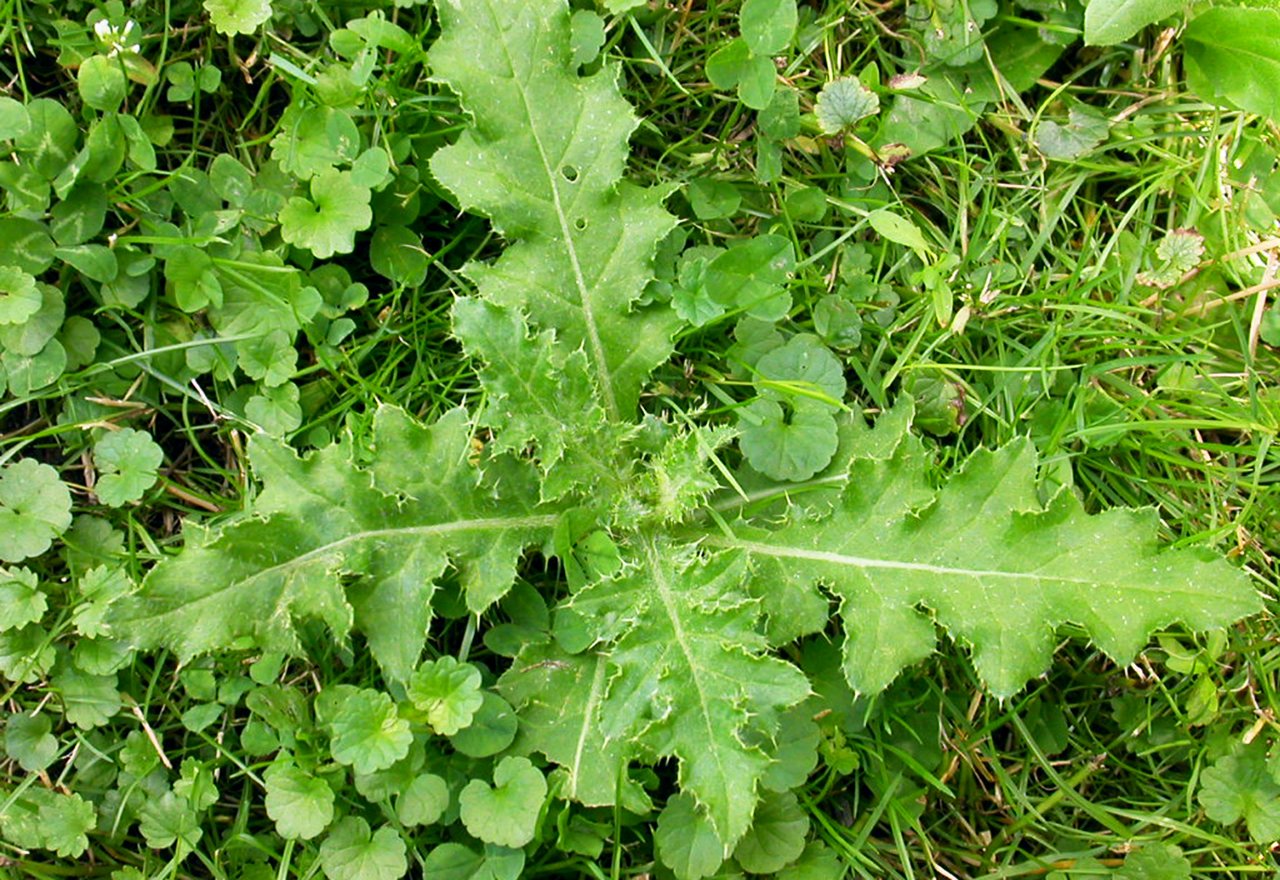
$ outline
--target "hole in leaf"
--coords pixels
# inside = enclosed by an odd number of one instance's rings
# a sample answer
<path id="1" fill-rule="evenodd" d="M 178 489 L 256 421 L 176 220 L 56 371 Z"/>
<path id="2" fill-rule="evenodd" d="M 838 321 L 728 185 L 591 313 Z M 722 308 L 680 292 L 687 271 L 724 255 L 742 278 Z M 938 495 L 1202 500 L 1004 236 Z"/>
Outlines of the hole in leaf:
<path id="1" fill-rule="evenodd" d="M 588 224 L 585 218 L 579 217 L 574 222 L 574 227 L 579 231 L 584 231 L 587 227 Z"/>
<path id="2" fill-rule="evenodd" d="M 565 180 L 571 183 L 576 182 L 579 177 L 579 171 L 574 165 L 564 165 L 561 169 L 561 173 Z"/>

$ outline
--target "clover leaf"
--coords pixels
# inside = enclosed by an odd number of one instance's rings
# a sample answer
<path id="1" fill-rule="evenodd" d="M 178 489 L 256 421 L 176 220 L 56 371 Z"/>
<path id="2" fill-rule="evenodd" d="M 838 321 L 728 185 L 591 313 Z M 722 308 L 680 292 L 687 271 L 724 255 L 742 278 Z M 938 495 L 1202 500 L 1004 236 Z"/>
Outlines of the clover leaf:
<path id="1" fill-rule="evenodd" d="M 62 534 L 71 524 L 71 500 L 69 491 L 59 478 L 56 469 L 30 459 L 21 459 L 17 463 L 0 468 L 0 562 L 18 562 L 45 552 L 54 538 Z"/>
<path id="2" fill-rule="evenodd" d="M 320 847 L 320 860 L 325 876 L 331 880 L 398 880 L 408 869 L 405 844 L 393 828 L 384 826 L 371 834 L 369 824 L 359 817 L 347 817 L 341 821 Z"/>
<path id="3" fill-rule="evenodd" d="M 250 34 L 269 19 L 272 13 L 270 0 L 204 0 L 203 6 L 210 16 L 210 20 L 216 29 L 225 35 Z"/>
<path id="4" fill-rule="evenodd" d="M 1227 826 L 1244 819 L 1250 836 L 1256 843 L 1267 844 L 1280 840 L 1280 784 L 1268 764 L 1266 743 L 1260 739 L 1232 754 L 1221 757 L 1203 772 L 1198 798 L 1210 818 Z"/>
<path id="5" fill-rule="evenodd" d="M 370 189 L 354 184 L 350 172 L 327 169 L 314 177 L 310 185 L 311 199 L 293 196 L 279 214 L 281 233 L 286 242 L 310 250 L 317 258 L 327 258 L 336 253 L 350 253 L 354 248 L 354 232 L 368 228 L 372 221 L 372 213 L 369 206 L 371 195 Z"/>
<path id="6" fill-rule="evenodd" d="M 163 460 L 163 452 L 147 432 L 126 428 L 105 435 L 94 447 L 94 460 L 101 474 L 93 490 L 101 502 L 111 507 L 119 507 L 129 502 L 138 500 L 157 480 L 159 467 Z"/>
<path id="7" fill-rule="evenodd" d="M 41 310 L 43 297 L 37 286 L 34 276 L 14 266 L 0 265 L 0 324 L 21 324 Z"/>
<path id="8" fill-rule="evenodd" d="M 475 714 L 483 702 L 480 686 L 480 671 L 470 664 L 460 664 L 454 657 L 444 656 L 432 662 L 422 664 L 411 676 L 408 685 L 408 695 L 415 707 L 426 714 L 426 719 L 434 731 L 445 736 L 451 736 L 470 725 Z"/>
<path id="9" fill-rule="evenodd" d="M 493 788 L 480 779 L 472 779 L 459 795 L 461 818 L 468 832 L 482 841 L 512 848 L 522 847 L 533 839 L 540 810 L 547 793 L 545 777 L 527 758 L 507 756 L 495 768 Z"/>
<path id="10" fill-rule="evenodd" d="M 268 814 L 275 822 L 278 833 L 286 839 L 311 839 L 321 833 L 334 817 L 334 792 L 324 780 L 310 775 L 288 760 L 278 760 L 266 769 L 264 777 L 266 788 L 265 806 Z"/>
<path id="11" fill-rule="evenodd" d="M 85 104 L 94 109 L 106 112 L 114 112 L 124 100 L 127 92 L 127 82 L 123 68 L 119 60 L 100 55 L 91 55 L 81 63 L 77 73 L 77 81 L 80 94 Z"/>
<path id="12" fill-rule="evenodd" d="M 353 768 L 357 774 L 368 774 L 389 767 L 407 754 L 413 738 L 408 721 L 399 717 L 394 703 L 386 693 L 370 689 L 359 689 L 347 695 L 334 713 L 330 725 L 333 736 L 331 748 L 334 759 Z"/>
<path id="13" fill-rule="evenodd" d="M 25 567 L 12 569 L 0 568 L 0 632 L 17 629 L 40 620 L 46 608 L 46 600 L 44 594 L 38 588 L 37 576 Z"/>

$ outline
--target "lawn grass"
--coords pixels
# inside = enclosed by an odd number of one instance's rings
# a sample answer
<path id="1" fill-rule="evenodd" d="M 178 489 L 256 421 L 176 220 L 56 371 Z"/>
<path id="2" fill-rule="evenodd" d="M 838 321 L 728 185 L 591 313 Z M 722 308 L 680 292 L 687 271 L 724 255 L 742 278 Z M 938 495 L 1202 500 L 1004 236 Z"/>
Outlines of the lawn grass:
<path id="1" fill-rule="evenodd" d="M 947 270 L 958 318 L 939 323 L 909 255 L 873 268 L 900 300 L 883 324 L 865 319 L 860 342 L 845 353 L 851 407 L 875 416 L 910 386 L 961 400 L 961 424 L 935 434 L 941 480 L 976 450 L 1030 435 L 1040 452 L 1046 483 L 1078 493 L 1091 512 L 1118 506 L 1154 508 L 1163 542 L 1225 552 L 1269 601 L 1280 587 L 1280 350 L 1258 337 L 1263 309 L 1276 309 L 1277 225 L 1261 225 L 1241 170 L 1261 149 L 1280 150 L 1278 122 L 1215 106 L 1185 89 L 1179 44 L 1157 26 L 1116 47 L 1086 48 L 1076 41 L 1027 88 L 990 102 L 972 129 L 890 169 L 874 167 L 854 145 L 807 127 L 783 145 L 780 178 L 759 182 L 756 113 L 706 78 L 706 58 L 737 32 L 740 4 L 679 2 L 608 17 L 603 51 L 640 119 L 628 174 L 638 183 L 666 187 L 691 244 L 720 244 L 769 231 L 790 239 L 797 256 L 789 327 L 812 332 L 817 302 L 835 290 L 854 244 L 872 240 L 867 213 L 885 206 L 914 222 L 953 263 Z M 1276 876 L 1280 862 L 1240 824 L 1215 823 L 1197 797 L 1200 775 L 1241 741 L 1280 742 L 1280 662 L 1270 610 L 1223 632 L 1163 632 L 1130 666 L 1118 667 L 1067 628 L 1048 673 L 1005 702 L 985 694 L 963 650 L 951 645 L 874 698 L 848 696 L 860 731 L 843 742 L 827 739 L 800 798 L 815 837 L 834 851 L 851 876 L 874 878 L 1092 877 L 1115 874 L 1132 850 L 1175 845 L 1200 877 Z M 137 577 L 180 544 L 180 529 L 239 510 L 258 490 L 247 469 L 249 379 L 235 372 L 193 374 L 187 352 L 208 350 L 208 318 L 174 308 L 157 273 L 153 295 L 116 308 L 62 263 L 44 276 L 65 291 L 68 314 L 90 317 L 103 335 L 94 357 L 45 387 L 0 397 L 0 464 L 32 456 L 57 468 L 81 516 L 39 571 L 67 585 L 107 559 Z M 29 775 L 10 760 L 0 772 L 0 799 L 21 785 L 72 786 L 96 796 L 97 826 L 85 855 L 68 859 L 0 843 L 0 872 L 17 877 L 109 876 L 298 878 L 320 876 L 315 843 L 274 838 L 260 806 L 264 761 L 221 746 L 217 729 L 191 730 L 183 714 L 217 699 L 215 682 L 261 682 L 243 656 L 204 658 L 182 671 L 165 654 L 134 657 L 118 671 L 123 703 L 110 725 L 59 732 L 59 763 Z M 462 265 L 495 256 L 504 244 L 482 219 L 460 213 L 428 179 L 425 156 L 454 137 L 464 118 L 416 53 L 392 54 L 357 105 L 360 125 L 404 149 L 426 264 L 420 284 L 382 276 L 373 267 L 368 233 L 338 263 L 368 290 L 340 343 L 297 333 L 299 418 L 285 433 L 298 449 L 321 448 L 348 432 L 366 455 L 376 405 L 392 403 L 427 421 L 460 404 L 479 406 L 484 393 L 449 324 L 453 298 L 470 290 Z M 166 182 L 229 152 L 255 171 L 329 32 L 353 11 L 280 2 L 271 25 L 233 41 L 215 32 L 194 2 L 115 12 L 141 22 L 145 54 L 162 70 L 178 61 L 219 67 L 222 85 L 187 102 L 167 100 L 162 83 L 134 86 L 133 113 L 168 115 L 174 126 L 153 173 L 112 178 L 108 227 L 149 247 L 132 219 L 152 211 Z M 924 49 L 901 4 L 816 3 L 805 7 L 795 45 L 779 57 L 779 80 L 798 91 L 805 112 L 828 80 L 865 70 L 904 71 Z M 94 774 L 117 761 L 135 761 L 135 788 L 146 791 L 150 744 L 171 767 L 214 754 L 222 775 L 215 821 L 185 862 L 112 823 L 138 810 Z M 730 319 L 687 331 L 642 404 L 653 412 L 694 412 L 726 422 L 745 396 Z M 78 108 L 74 72 L 58 63 L 52 11 L 19 3 L 6 8 L 0 61 L 15 100 L 49 97 Z M 655 859 L 651 830 L 624 809 L 586 813 L 605 830 L 599 857 L 534 848 L 524 876 L 670 876 Z M 145 428 L 165 452 L 165 467 L 139 503 L 106 509 L 93 494 L 92 446 L 104 426 Z M 74 643 L 69 586 L 59 586 L 43 645 L 4 646 L 4 711 L 13 717 L 59 699 L 43 649 L 66 655 Z M 335 681 L 368 685 L 380 675 L 368 655 L 307 635 L 311 654 L 263 676 L 311 691 Z M 1035 138 L 1079 103 L 1112 121 L 1103 142 L 1068 161 L 1045 158 Z M 1164 235 L 1186 227 L 1204 236 L 1198 267 L 1165 290 L 1142 283 Z M 726 218 L 695 217 L 689 183 L 706 178 L 733 185 L 742 204 Z M 432 633 L 440 649 L 499 663 L 463 612 Z M 437 35 L 431 14 L 401 10 L 395 18 L 423 46 Z M 820 189 L 824 206 L 816 219 L 788 196 L 808 186 Z M 266 231 L 262 241 L 310 270 L 312 257 Z M 1004 5 L 992 25 L 1025 14 Z"/>

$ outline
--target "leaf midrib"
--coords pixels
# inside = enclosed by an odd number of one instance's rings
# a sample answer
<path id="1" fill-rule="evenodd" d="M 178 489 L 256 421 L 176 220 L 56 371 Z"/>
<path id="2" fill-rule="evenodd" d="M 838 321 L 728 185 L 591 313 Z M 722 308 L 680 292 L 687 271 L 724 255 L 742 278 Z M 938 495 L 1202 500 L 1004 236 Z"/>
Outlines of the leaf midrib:
<path id="1" fill-rule="evenodd" d="M 553 204 L 573 274 L 592 358 L 600 372 L 599 389 L 608 414 L 613 421 L 621 419 L 613 387 L 613 382 L 580 260 L 577 254 L 568 219 L 562 204 L 555 174 L 535 123 L 531 104 L 524 83 L 517 77 L 513 77 L 529 122 L 529 131 L 543 166 L 551 192 Z M 513 72 L 517 69 L 504 30 L 497 28 L 498 33 L 502 35 L 500 43 L 509 67 Z M 492 3 L 488 3 L 491 18 L 498 20 Z"/>

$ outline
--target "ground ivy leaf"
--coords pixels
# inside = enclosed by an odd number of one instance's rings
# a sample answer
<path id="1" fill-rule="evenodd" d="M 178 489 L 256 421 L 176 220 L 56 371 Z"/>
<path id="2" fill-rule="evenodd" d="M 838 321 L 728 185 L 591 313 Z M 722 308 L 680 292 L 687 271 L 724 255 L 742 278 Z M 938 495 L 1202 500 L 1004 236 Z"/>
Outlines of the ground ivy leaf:
<path id="1" fill-rule="evenodd" d="M 71 500 L 69 491 L 59 478 L 56 469 L 32 459 L 21 459 L 0 469 L 0 562 L 18 562 L 45 552 L 55 538 L 63 533 L 71 524 Z"/>
<path id="2" fill-rule="evenodd" d="M 862 119 L 875 115 L 879 109 L 879 99 L 877 94 L 866 87 L 855 77 L 842 77 L 824 84 L 813 107 L 820 126 L 827 135 L 836 135 L 851 129 Z"/>
<path id="3" fill-rule="evenodd" d="M 37 286 L 35 277 L 15 266 L 3 265 L 0 269 L 0 324 L 21 324 L 40 311 L 44 299 Z"/>
<path id="4" fill-rule="evenodd" d="M 604 736 L 631 740 L 659 756 L 674 756 L 680 760 L 679 780 L 682 790 L 702 805 L 724 846 L 732 846 L 746 831 L 755 807 L 758 785 L 772 760 L 763 750 L 747 743 L 770 740 L 777 728 L 779 713 L 809 695 L 808 679 L 792 665 L 767 654 L 767 645 L 759 630 L 759 605 L 745 593 L 746 559 L 735 552 L 704 559 L 689 549 L 654 539 L 637 546 L 620 576 L 581 589 L 557 613 L 574 616 L 607 652 L 611 670 L 609 688 L 598 712 Z"/>
<path id="5" fill-rule="evenodd" d="M 13 714 L 8 716 L 5 724 L 4 743 L 6 753 L 26 771 L 33 773 L 43 770 L 51 764 L 58 754 L 59 748 L 58 740 L 50 733 L 52 725 L 48 715 Z"/>
<path id="6" fill-rule="evenodd" d="M 1267 742 L 1261 738 L 1231 754 L 1221 757 L 1202 772 L 1198 797 L 1209 818 L 1228 826 L 1244 819 L 1251 839 L 1260 844 L 1267 844 L 1280 840 L 1280 786 L 1270 773 L 1267 760 Z"/>
<path id="7" fill-rule="evenodd" d="M 38 579 L 35 573 L 24 567 L 11 569 L 0 567 L 0 632 L 17 629 L 40 620 L 47 606 L 45 595 L 38 587 Z"/>
<path id="8" fill-rule="evenodd" d="M 734 858 L 742 868 L 750 873 L 772 875 L 799 858 L 804 849 L 809 826 L 808 817 L 800 806 L 794 793 L 788 791 L 783 793 L 769 793 L 762 798 L 757 808 L 750 828 L 734 849 Z"/>
<path id="9" fill-rule="evenodd" d="M 408 871 L 405 844 L 393 827 L 383 826 L 371 835 L 369 825 L 364 819 L 350 816 L 341 821 L 320 846 L 320 860 L 325 876 L 331 880 L 397 880 Z"/>
<path id="10" fill-rule="evenodd" d="M 501 697 L 488 689 L 482 692 L 482 704 L 468 726 L 449 737 L 450 744 L 460 753 L 472 758 L 488 757 L 503 751 L 514 740 L 519 722 L 511 706 Z"/>
<path id="11" fill-rule="evenodd" d="M 349 114 L 329 107 L 313 107 L 295 101 L 286 111 L 281 120 L 280 131 L 271 141 L 272 156 L 284 171 L 302 180 L 307 180 L 342 163 L 354 161 L 358 157 L 360 142 L 359 132 Z"/>
<path id="12" fill-rule="evenodd" d="M 307 840 L 316 837 L 327 827 L 334 817 L 334 792 L 323 779 L 309 775 L 290 761 L 278 760 L 267 768 L 264 777 L 266 789 L 265 806 L 268 814 L 275 822 L 277 831 L 283 838 Z"/>
<path id="13" fill-rule="evenodd" d="M 429 773 L 416 776 L 403 792 L 397 795 L 395 803 L 396 816 L 402 824 L 409 826 L 434 824 L 439 821 L 449 807 L 450 795 L 445 779 Z"/>
<path id="14" fill-rule="evenodd" d="M 799 859 L 778 873 L 777 880 L 841 880 L 847 875 L 847 867 L 838 854 L 820 841 L 815 840 L 809 842 Z"/>
<path id="15" fill-rule="evenodd" d="M 324 259 L 339 253 L 350 253 L 354 248 L 355 232 L 368 228 L 372 221 L 372 213 L 369 206 L 371 194 L 370 189 L 354 184 L 350 172 L 327 169 L 314 176 L 310 185 L 311 198 L 291 197 L 279 215 L 281 234 L 286 242 L 310 250 L 316 257 Z"/>
<path id="16" fill-rule="evenodd" d="M 460 814 L 467 831 L 481 840 L 500 846 L 519 848 L 533 840 L 541 808 L 547 794 L 547 785 L 542 773 L 526 757 L 508 756 L 500 761 L 494 771 L 492 787 L 480 779 L 472 779 L 459 795 Z"/>
<path id="17" fill-rule="evenodd" d="M 1156 524 L 1153 512 L 1116 509 L 1090 517 L 1072 492 L 1059 492 L 1045 505 L 1037 495 L 1035 450 L 1028 441 L 1016 441 L 998 451 L 978 451 L 941 492 L 930 491 L 923 477 L 927 458 L 918 441 L 900 443 L 889 460 L 853 462 L 841 505 L 824 519 L 798 519 L 773 532 L 741 530 L 736 538 L 708 536 L 707 546 L 745 549 L 776 581 L 800 589 L 822 581 L 841 597 L 845 632 L 845 670 L 851 684 L 861 692 L 879 692 L 906 666 L 930 654 L 935 648 L 935 618 L 958 640 L 971 646 L 978 673 L 998 696 L 1009 696 L 1047 666 L 1055 639 L 1054 627 L 1071 621 L 1082 625 L 1106 654 L 1122 664 L 1137 652 L 1152 631 L 1180 621 L 1198 630 L 1225 626 L 1257 609 L 1260 602 L 1245 576 L 1223 560 L 1193 549 L 1160 550 L 1155 542 Z"/>
<path id="18" fill-rule="evenodd" d="M 605 22 L 598 14 L 591 10 L 582 9 L 574 12 L 571 18 L 571 35 L 572 63 L 577 66 L 588 64 L 596 59 L 605 41 Z"/>
<path id="19" fill-rule="evenodd" d="M 485 844 L 483 854 L 478 854 L 469 848 L 458 843 L 446 843 L 434 848 L 427 856 L 423 863 L 424 876 L 437 880 L 519 880 L 526 862 L 523 850 Z"/>
<path id="20" fill-rule="evenodd" d="M 819 405 L 801 405 L 789 413 L 775 400 L 762 399 L 754 401 L 739 411 L 739 443 L 741 451 L 751 466 L 766 476 L 778 481 L 798 481 L 805 480 L 822 470 L 831 460 L 838 446 L 836 423 L 829 411 Z"/>
<path id="21" fill-rule="evenodd" d="M 139 499 L 158 480 L 158 469 L 163 460 L 163 451 L 147 432 L 128 428 L 106 433 L 94 446 L 94 461 L 101 474 L 93 489 L 100 501 L 113 508 Z"/>
<path id="22" fill-rule="evenodd" d="M 842 364 L 817 338 L 809 334 L 797 334 L 785 344 L 766 353 L 756 362 L 754 383 L 765 399 L 812 402 L 832 412 L 841 405 L 847 387 Z"/>
<path id="23" fill-rule="evenodd" d="M 651 260 L 659 242 L 676 223 L 661 204 L 663 193 L 621 182 L 629 136 L 638 122 L 619 92 L 612 68 L 580 78 L 570 54 L 570 10 L 561 0 L 531 0 L 517 4 L 496 0 L 438 6 L 443 33 L 430 51 L 430 66 L 461 96 L 463 107 L 476 118 L 455 143 L 432 154 L 431 171 L 465 209 L 490 217 L 499 233 L 520 241 L 490 265 L 473 264 L 467 270 L 483 299 L 501 306 L 523 308 L 571 350 L 582 346 L 601 407 L 614 421 L 629 420 L 650 371 L 669 356 L 678 319 L 666 305 L 635 306 L 651 276 Z"/>
<path id="24" fill-rule="evenodd" d="M 413 738 L 408 721 L 398 716 L 395 704 L 387 693 L 371 689 L 361 689 L 348 694 L 332 718 L 330 724 L 332 735 L 331 749 L 334 759 L 343 764 L 351 766 L 356 773 L 367 774 L 389 767 L 407 754 Z"/>
<path id="25" fill-rule="evenodd" d="M 165 791 L 162 796 L 148 798 L 141 810 L 139 829 L 150 848 L 161 849 L 178 844 L 187 851 L 193 850 L 203 836 L 198 817 L 185 800 L 170 791 Z"/>
<path id="26" fill-rule="evenodd" d="M 272 13 L 270 0 L 204 0 L 203 5 L 210 16 L 210 20 L 216 29 L 225 35 L 250 34 L 269 19 Z"/>
<path id="27" fill-rule="evenodd" d="M 1124 864 L 1114 873 L 1114 880 L 1188 880 L 1191 876 L 1191 863 L 1183 856 L 1180 847 L 1163 843 L 1150 843 L 1135 852 L 1131 852 L 1125 859 Z"/>
<path id="28" fill-rule="evenodd" d="M 1077 159 L 1089 153 L 1106 140 L 1109 130 L 1110 122 L 1106 115 L 1085 106 L 1081 105 L 1070 107 L 1067 124 L 1061 124 L 1053 120 L 1044 120 L 1036 128 L 1035 141 L 1042 154 L 1050 159 L 1069 161 Z"/>
<path id="29" fill-rule="evenodd" d="M 407 688 L 408 697 L 417 709 L 425 713 L 429 724 L 437 734 L 451 736 L 471 724 L 473 716 L 483 703 L 479 670 L 470 664 L 460 663 L 450 655 L 423 664 L 410 676 Z"/>
<path id="30" fill-rule="evenodd" d="M 92 803 L 84 800 L 77 794 L 66 795 L 48 792 L 40 798 L 37 813 L 37 818 L 41 840 L 39 845 L 65 858 L 79 858 L 88 847 L 87 832 L 93 828 L 96 822 L 96 812 Z"/>
<path id="31" fill-rule="evenodd" d="M 528 473 L 510 462 L 491 461 L 487 477 L 471 463 L 471 430 L 465 410 L 452 410 L 430 427 L 421 426 L 399 409 L 384 406 L 375 414 L 372 440 L 379 457 L 370 469 L 357 465 L 350 443 L 339 443 L 302 458 L 278 443 L 259 436 L 251 443 L 250 462 L 264 486 L 249 514 L 210 532 L 200 531 L 182 553 L 154 567 L 138 592 L 112 606 L 109 620 L 116 635 L 142 648 L 168 646 L 184 661 L 249 635 L 261 648 L 295 654 L 301 650 L 293 625 L 294 616 L 323 619 L 339 638 L 354 624 L 365 633 L 371 652 L 390 678 L 404 682 L 415 667 L 427 635 L 435 581 L 451 563 L 457 570 L 469 608 L 479 613 L 503 595 L 514 580 L 516 563 L 524 546 L 548 540 L 556 516 L 534 511 L 531 502 L 536 493 Z"/>
<path id="32" fill-rule="evenodd" d="M 715 873 L 725 861 L 725 850 L 711 822 L 697 808 L 696 802 L 690 795 L 678 794 L 670 798 L 658 817 L 654 835 L 654 842 L 660 861 L 673 871 L 679 880 L 700 880 Z"/>

